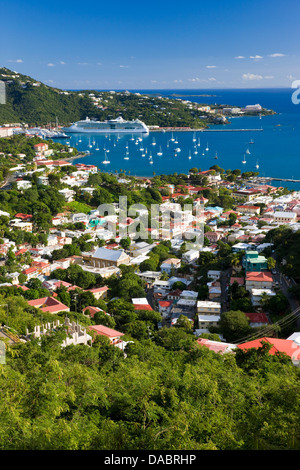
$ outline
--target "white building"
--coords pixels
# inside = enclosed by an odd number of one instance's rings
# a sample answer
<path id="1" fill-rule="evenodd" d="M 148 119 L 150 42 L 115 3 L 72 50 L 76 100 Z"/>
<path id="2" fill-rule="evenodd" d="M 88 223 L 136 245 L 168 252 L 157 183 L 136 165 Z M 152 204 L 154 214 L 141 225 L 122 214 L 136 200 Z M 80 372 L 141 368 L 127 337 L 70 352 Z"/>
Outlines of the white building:
<path id="1" fill-rule="evenodd" d="M 197 303 L 197 313 L 203 315 L 216 315 L 220 316 L 221 312 L 221 304 L 220 302 L 210 301 L 202 301 L 198 300 Z"/>

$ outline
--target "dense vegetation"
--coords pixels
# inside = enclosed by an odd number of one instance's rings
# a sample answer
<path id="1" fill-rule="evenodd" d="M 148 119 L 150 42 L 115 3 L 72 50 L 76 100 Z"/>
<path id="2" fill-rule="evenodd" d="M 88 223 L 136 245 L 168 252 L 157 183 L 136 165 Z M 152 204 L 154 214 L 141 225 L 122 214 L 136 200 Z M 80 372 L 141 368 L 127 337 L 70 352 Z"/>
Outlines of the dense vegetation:
<path id="1" fill-rule="evenodd" d="M 101 120 L 115 118 L 120 115 L 125 119 L 131 120 L 139 118 L 148 125 L 188 127 L 197 128 L 205 127 L 206 123 L 201 118 L 203 112 L 188 108 L 181 100 L 142 95 L 130 93 L 116 93 L 91 91 L 71 91 L 65 92 L 36 81 L 30 77 L 20 74 L 16 74 L 7 68 L 0 68 L 0 79 L 6 83 L 6 104 L 0 106 L 0 123 L 27 123 L 31 125 L 45 125 L 51 122 L 55 123 L 57 119 L 59 124 L 68 125 L 73 122 L 88 117 Z M 90 97 L 91 92 L 96 97 L 101 97 L 101 106 L 95 106 Z M 214 122 L 215 118 L 207 116 L 206 122 Z"/>
<path id="2" fill-rule="evenodd" d="M 39 450 L 55 449 L 80 450 L 251 450 L 300 449 L 299 388 L 299 369 L 283 356 L 269 356 L 267 345 L 257 351 L 242 352 L 221 356 L 197 345 L 193 337 L 182 328 L 161 329 L 150 339 L 135 340 L 127 346 L 127 358 L 116 347 L 109 345 L 106 338 L 98 337 L 92 346 L 69 346 L 62 349 L 60 344 L 64 335 L 63 330 L 42 339 L 40 345 L 37 340 L 16 346 L 6 353 L 6 365 L 0 365 L 0 386 L 2 391 L 1 406 L 0 449 Z"/>

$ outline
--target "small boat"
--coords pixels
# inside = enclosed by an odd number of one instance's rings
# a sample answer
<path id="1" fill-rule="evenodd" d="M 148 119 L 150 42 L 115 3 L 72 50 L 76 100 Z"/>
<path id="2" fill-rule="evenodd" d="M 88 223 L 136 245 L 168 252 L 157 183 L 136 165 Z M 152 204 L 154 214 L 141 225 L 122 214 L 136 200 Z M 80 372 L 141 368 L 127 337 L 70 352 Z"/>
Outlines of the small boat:
<path id="1" fill-rule="evenodd" d="M 249 143 L 250 144 L 254 144 L 254 140 L 252 138 Z"/>
<path id="2" fill-rule="evenodd" d="M 256 164 L 256 168 L 259 169 L 259 164 L 257 160 Z"/>
<path id="3" fill-rule="evenodd" d="M 197 146 L 200 147 L 200 138 L 198 138 L 198 141 Z"/>
<path id="4" fill-rule="evenodd" d="M 245 155 L 244 158 L 242 162 L 244 164 L 246 164 Z"/>
<path id="5" fill-rule="evenodd" d="M 109 164 L 111 162 L 107 160 L 106 157 L 106 152 L 105 154 L 105 158 L 103 162 L 101 163 L 105 164 Z"/>
<path id="6" fill-rule="evenodd" d="M 174 151 L 177 153 L 178 153 L 182 150 L 180 148 L 176 148 Z"/>
<path id="7" fill-rule="evenodd" d="M 214 159 L 218 159 L 217 152 L 216 153 Z"/>
<path id="8" fill-rule="evenodd" d="M 196 142 L 196 135 L 194 132 L 193 137 L 193 142 Z"/>
<path id="9" fill-rule="evenodd" d="M 134 141 L 134 139 L 133 134 L 130 140 L 133 141 Z"/>
<path id="10" fill-rule="evenodd" d="M 159 156 L 163 155 L 163 153 L 160 145 L 159 152 L 156 154 Z"/>
<path id="11" fill-rule="evenodd" d="M 191 159 L 191 151 L 189 151 L 189 154 L 188 159 Z"/>
<path id="12" fill-rule="evenodd" d="M 172 131 L 172 136 L 170 140 L 173 142 L 175 141 L 173 134 L 173 133 Z"/>
<path id="13" fill-rule="evenodd" d="M 194 150 L 194 154 L 197 155 L 198 153 L 196 145 L 194 149 L 196 150 Z"/>
<path id="14" fill-rule="evenodd" d="M 207 146 L 205 150 L 208 151 L 209 151 L 209 147 L 207 142 Z"/>
<path id="15" fill-rule="evenodd" d="M 153 138 L 152 145 L 155 146 L 156 144 L 155 138 Z"/>
<path id="16" fill-rule="evenodd" d="M 250 151 L 247 147 L 246 152 L 248 154 L 250 154 Z"/>

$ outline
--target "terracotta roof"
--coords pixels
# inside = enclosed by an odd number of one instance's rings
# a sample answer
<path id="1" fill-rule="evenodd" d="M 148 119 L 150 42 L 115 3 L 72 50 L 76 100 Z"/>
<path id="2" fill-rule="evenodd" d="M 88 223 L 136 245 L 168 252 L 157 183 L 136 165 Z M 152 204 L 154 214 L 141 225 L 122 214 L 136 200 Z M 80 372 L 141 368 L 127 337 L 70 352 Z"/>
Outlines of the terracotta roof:
<path id="1" fill-rule="evenodd" d="M 281 352 L 286 354 L 290 357 L 294 359 L 300 359 L 300 349 L 295 342 L 291 340 L 280 339 L 274 338 L 264 337 L 259 339 L 237 345 L 238 349 L 247 350 L 253 348 L 258 348 L 262 347 L 262 343 L 265 342 L 272 346 L 269 352 L 271 355 L 275 355 L 276 353 Z"/>
<path id="2" fill-rule="evenodd" d="M 217 353 L 223 353 L 227 350 L 228 346 L 227 344 L 220 342 L 216 341 L 212 341 L 204 338 L 200 338 L 196 340 L 198 341 L 197 342 L 200 346 L 204 346 L 213 351 Z"/>
<path id="3" fill-rule="evenodd" d="M 245 313 L 245 315 L 249 318 L 251 323 L 269 323 L 268 319 L 265 313 L 263 312 L 251 312 L 249 313 Z"/>
<path id="4" fill-rule="evenodd" d="M 89 326 L 88 329 L 91 330 L 95 331 L 98 334 L 110 337 L 124 336 L 124 333 L 122 333 L 116 330 L 110 328 L 103 325 L 95 325 L 93 326 Z"/>
<path id="5" fill-rule="evenodd" d="M 269 272 L 248 272 L 246 275 L 246 281 L 250 281 L 269 282 L 273 282 L 273 278 L 271 273 Z"/>

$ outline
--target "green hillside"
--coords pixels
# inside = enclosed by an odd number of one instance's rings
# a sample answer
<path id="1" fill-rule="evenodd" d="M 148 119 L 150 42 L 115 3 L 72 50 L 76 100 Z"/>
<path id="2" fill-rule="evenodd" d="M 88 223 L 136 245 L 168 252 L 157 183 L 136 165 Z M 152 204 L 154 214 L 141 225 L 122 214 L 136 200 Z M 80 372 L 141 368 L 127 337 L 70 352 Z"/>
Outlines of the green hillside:
<path id="1" fill-rule="evenodd" d="M 216 116 L 206 116 L 206 120 L 202 119 L 204 113 L 197 110 L 196 106 L 191 108 L 181 100 L 174 98 L 165 98 L 154 96 L 141 95 L 137 93 L 122 92 L 76 91 L 65 91 L 48 86 L 29 77 L 12 71 L 6 68 L 0 68 L 0 79 L 6 84 L 6 104 L 0 104 L 0 124 L 16 122 L 25 123 L 35 126 L 41 126 L 58 121 L 62 125 L 68 125 L 73 122 L 87 117 L 103 120 L 109 118 L 115 118 L 121 115 L 125 119 L 140 119 L 149 125 L 180 127 L 202 128 L 215 121 Z"/>

